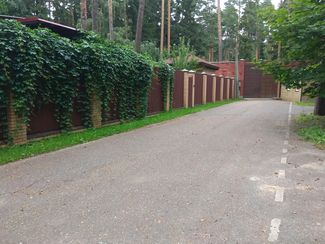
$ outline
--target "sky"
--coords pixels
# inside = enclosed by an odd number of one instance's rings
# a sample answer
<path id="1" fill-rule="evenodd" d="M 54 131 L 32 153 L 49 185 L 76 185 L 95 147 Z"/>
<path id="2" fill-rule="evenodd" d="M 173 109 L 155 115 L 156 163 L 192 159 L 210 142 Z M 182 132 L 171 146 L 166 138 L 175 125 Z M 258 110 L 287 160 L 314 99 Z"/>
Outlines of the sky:
<path id="1" fill-rule="evenodd" d="M 272 0 L 272 2 L 276 9 L 277 7 L 278 9 L 279 2 L 280 4 L 280 0 Z M 226 0 L 220 0 L 221 2 L 221 7 L 223 10 L 224 6 L 224 2 L 228 1 Z M 217 0 L 216 1 L 217 3 Z"/>

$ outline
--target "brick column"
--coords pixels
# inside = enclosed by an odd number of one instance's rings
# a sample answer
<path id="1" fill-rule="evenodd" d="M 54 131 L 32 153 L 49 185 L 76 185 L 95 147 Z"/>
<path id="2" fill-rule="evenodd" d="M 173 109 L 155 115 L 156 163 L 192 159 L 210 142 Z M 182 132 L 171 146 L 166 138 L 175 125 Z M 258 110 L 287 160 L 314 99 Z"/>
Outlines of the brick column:
<path id="1" fill-rule="evenodd" d="M 213 74 L 211 75 L 213 79 L 212 84 L 212 102 L 216 102 L 216 76 L 217 75 Z"/>
<path id="2" fill-rule="evenodd" d="M 184 83 L 183 98 L 183 104 L 184 108 L 188 108 L 188 96 L 189 94 L 188 89 L 189 89 L 188 87 L 189 83 L 188 79 L 189 79 L 188 75 L 187 70 L 183 70 L 184 74 L 184 78 L 183 83 Z"/>
<path id="3" fill-rule="evenodd" d="M 166 98 L 167 102 L 166 100 L 166 106 L 165 104 L 166 108 L 166 111 L 169 111 L 170 109 L 170 83 L 168 80 L 167 88 L 167 92 L 166 90 L 167 94 Z"/>
<path id="4" fill-rule="evenodd" d="M 206 104 L 207 88 L 207 74 L 204 72 L 202 72 L 203 78 L 202 93 L 202 104 Z"/>
<path id="5" fill-rule="evenodd" d="M 191 104 L 188 106 L 194 107 L 195 103 L 195 71 L 191 70 L 189 71 L 193 81 L 192 83 L 192 87 L 188 89 L 192 89 L 192 104 Z"/>
<path id="6" fill-rule="evenodd" d="M 230 78 L 228 77 L 226 77 L 227 87 L 226 95 L 226 99 L 228 100 L 230 95 Z"/>
<path id="7" fill-rule="evenodd" d="M 101 102 L 98 96 L 94 94 L 93 94 L 90 103 L 91 101 L 91 114 L 92 126 L 95 128 L 101 127 L 102 125 L 101 108 Z"/>
<path id="8" fill-rule="evenodd" d="M 224 78 L 221 74 L 219 77 L 220 77 L 220 101 L 221 101 L 225 100 L 223 98 L 224 82 Z"/>
<path id="9" fill-rule="evenodd" d="M 14 110 L 13 103 L 14 99 L 12 93 L 10 92 L 8 97 L 7 114 L 8 126 L 8 130 L 9 138 L 13 144 L 23 144 L 27 142 L 27 127 L 23 120 L 18 116 L 17 115 Z"/>

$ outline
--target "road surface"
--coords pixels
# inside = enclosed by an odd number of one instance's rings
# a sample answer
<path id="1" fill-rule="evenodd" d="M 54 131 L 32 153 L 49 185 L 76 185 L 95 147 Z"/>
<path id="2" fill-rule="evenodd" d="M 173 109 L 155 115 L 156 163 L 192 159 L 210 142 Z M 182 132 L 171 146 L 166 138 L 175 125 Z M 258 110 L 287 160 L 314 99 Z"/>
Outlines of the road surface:
<path id="1" fill-rule="evenodd" d="M 291 106 L 288 102 L 268 100 L 249 100 L 235 103 L 144 128 L 55 152 L 0 166 L 0 243 L 96 243 L 100 244 L 119 243 L 250 243 L 325 243 L 325 153 L 298 139 L 292 131 L 293 117 L 305 108 Z"/>

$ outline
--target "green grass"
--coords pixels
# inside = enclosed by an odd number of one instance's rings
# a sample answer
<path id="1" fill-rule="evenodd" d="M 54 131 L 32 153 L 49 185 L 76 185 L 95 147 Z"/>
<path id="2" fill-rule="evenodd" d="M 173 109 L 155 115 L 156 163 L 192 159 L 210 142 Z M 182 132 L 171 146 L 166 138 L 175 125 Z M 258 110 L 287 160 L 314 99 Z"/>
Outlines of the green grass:
<path id="1" fill-rule="evenodd" d="M 235 99 L 233 100 L 224 101 L 196 106 L 196 107 L 185 109 L 178 109 L 168 112 L 163 112 L 156 115 L 147 117 L 139 120 L 135 120 L 128 122 L 105 126 L 95 129 L 89 129 L 77 132 L 72 132 L 55 136 L 32 141 L 26 144 L 10 146 L 0 148 L 0 165 L 10 162 L 44 153 L 53 151 L 95 140 L 101 138 L 128 131 L 143 127 L 149 125 L 173 119 L 186 115 L 217 107 L 234 102 L 239 101 Z"/>
<path id="2" fill-rule="evenodd" d="M 313 142 L 316 146 L 322 149 L 325 149 L 325 117 L 323 116 L 316 116 L 311 114 L 307 115 L 305 114 L 301 114 L 296 120 L 297 129 L 298 135 L 305 139 L 306 140 Z"/>
<path id="3" fill-rule="evenodd" d="M 295 102 L 295 105 L 302 106 L 314 106 L 315 104 L 315 102 L 313 101 L 303 101 L 299 102 Z"/>

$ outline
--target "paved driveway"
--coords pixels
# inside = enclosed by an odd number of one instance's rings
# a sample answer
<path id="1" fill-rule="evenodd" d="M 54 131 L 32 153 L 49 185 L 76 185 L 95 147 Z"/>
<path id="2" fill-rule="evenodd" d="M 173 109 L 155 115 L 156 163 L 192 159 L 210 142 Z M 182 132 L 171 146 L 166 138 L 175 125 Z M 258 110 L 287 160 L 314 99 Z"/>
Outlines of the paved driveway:
<path id="1" fill-rule="evenodd" d="M 251 100 L 231 104 L 166 122 L 52 153 L 46 154 L 0 167 L 0 243 L 188 243 L 266 243 L 274 241 L 281 243 L 325 243 L 325 153 L 298 139 L 289 129 L 290 117 L 302 110 L 286 102 L 267 100 Z"/>

